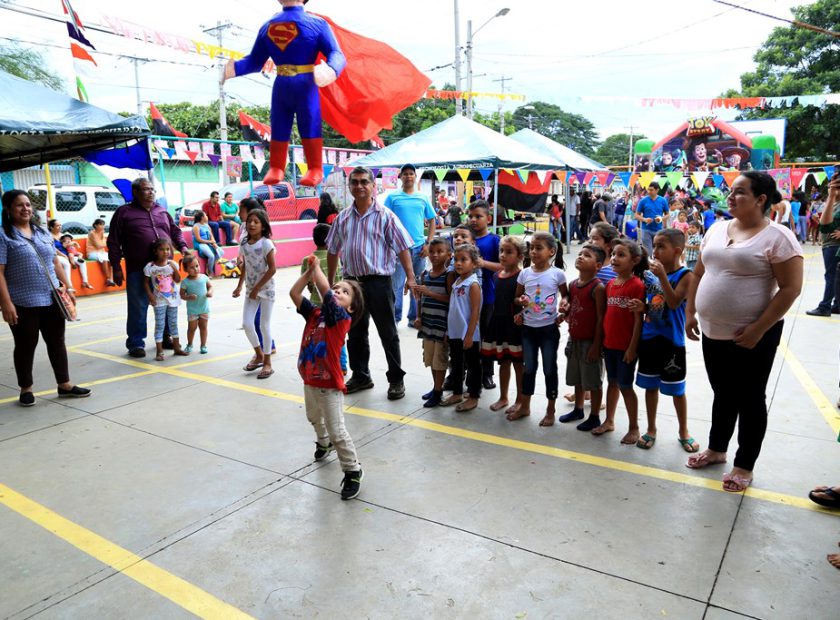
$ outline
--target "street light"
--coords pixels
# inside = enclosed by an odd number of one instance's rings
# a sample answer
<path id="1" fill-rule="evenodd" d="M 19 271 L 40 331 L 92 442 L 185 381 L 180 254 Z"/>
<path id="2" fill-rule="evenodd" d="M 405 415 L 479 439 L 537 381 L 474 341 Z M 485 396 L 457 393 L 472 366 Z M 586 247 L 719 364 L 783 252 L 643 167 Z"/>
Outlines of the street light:
<path id="1" fill-rule="evenodd" d="M 510 8 L 501 8 L 495 15 L 491 17 L 473 32 L 472 27 L 472 20 L 468 20 L 467 25 L 467 43 L 465 52 L 467 65 L 467 91 L 471 93 L 473 89 L 472 53 L 474 36 L 483 28 L 496 18 L 505 16 L 510 12 Z M 467 117 L 473 119 L 473 110 L 472 95 L 467 100 Z"/>
<path id="2" fill-rule="evenodd" d="M 526 117 L 528 121 L 528 126 L 531 131 L 532 129 L 532 121 L 534 117 L 530 112 L 535 110 L 535 106 L 528 104 L 530 105 L 522 106 L 521 110 L 528 110 L 529 112 L 528 116 Z"/>

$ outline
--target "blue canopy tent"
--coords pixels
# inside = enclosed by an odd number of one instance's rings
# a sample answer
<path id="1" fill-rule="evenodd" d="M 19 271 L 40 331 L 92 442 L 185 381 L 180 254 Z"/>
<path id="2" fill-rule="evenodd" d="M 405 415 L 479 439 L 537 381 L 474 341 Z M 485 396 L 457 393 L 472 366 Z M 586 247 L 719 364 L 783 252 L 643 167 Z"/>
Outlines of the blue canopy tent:
<path id="1" fill-rule="evenodd" d="M 150 133 L 147 123 L 142 116 L 123 117 L 37 84 L 0 71 L 0 172 L 8 171 L 83 155 L 87 152 L 112 148 L 129 140 L 143 138 Z"/>

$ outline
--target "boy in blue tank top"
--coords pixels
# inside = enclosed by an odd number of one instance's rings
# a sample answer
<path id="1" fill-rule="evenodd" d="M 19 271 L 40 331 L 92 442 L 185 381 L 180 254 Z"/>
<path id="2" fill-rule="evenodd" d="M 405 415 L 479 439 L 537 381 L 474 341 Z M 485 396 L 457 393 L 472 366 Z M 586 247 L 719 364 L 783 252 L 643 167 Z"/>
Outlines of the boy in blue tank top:
<path id="1" fill-rule="evenodd" d="M 678 229 L 668 228 L 657 232 L 653 240 L 653 258 L 650 262 L 650 269 L 645 275 L 647 305 L 638 352 L 639 363 L 636 384 L 645 390 L 648 425 L 647 431 L 637 442 L 638 448 L 649 449 L 655 444 L 657 434 L 656 421 L 659 393 L 672 396 L 679 424 L 679 442 L 685 451 L 691 453 L 699 451 L 699 445 L 689 432 L 687 424 L 685 326 L 685 308 L 688 291 L 694 276 L 692 272 L 680 264 L 686 241 L 685 234 Z"/>

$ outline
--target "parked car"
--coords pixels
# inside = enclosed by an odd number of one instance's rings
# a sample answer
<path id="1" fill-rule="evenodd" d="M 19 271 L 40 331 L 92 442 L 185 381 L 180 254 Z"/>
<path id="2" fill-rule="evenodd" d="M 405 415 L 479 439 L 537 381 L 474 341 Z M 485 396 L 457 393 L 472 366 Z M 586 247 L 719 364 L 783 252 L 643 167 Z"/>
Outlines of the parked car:
<path id="1" fill-rule="evenodd" d="M 121 193 L 112 187 L 88 185 L 74 185 L 52 184 L 55 209 L 54 217 L 61 222 L 63 231 L 75 235 L 84 235 L 90 231 L 95 220 L 100 218 L 105 221 L 106 231 L 115 210 L 126 203 Z M 45 225 L 48 219 L 47 212 L 48 201 L 46 184 L 32 186 L 28 189 L 33 207 Z"/>
<path id="2" fill-rule="evenodd" d="M 253 184 L 253 192 L 248 182 L 227 185 L 220 190 L 220 200 L 223 200 L 226 193 L 232 193 L 234 203 L 238 204 L 243 199 L 249 197 L 261 198 L 265 204 L 270 221 L 278 221 L 317 219 L 319 204 L 317 188 L 300 187 L 297 192 L 290 183 L 284 182 L 275 185 Z M 208 198 L 185 206 L 180 212 L 178 220 L 180 226 L 189 226 L 193 224 L 195 212 L 201 210 L 202 205 L 209 197 L 208 191 Z"/>

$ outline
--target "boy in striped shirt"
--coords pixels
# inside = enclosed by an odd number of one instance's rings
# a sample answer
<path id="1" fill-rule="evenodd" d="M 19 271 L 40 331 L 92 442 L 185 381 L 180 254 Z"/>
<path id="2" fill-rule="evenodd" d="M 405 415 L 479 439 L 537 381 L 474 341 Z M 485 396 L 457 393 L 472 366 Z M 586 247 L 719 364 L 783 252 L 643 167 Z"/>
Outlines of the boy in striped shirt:
<path id="1" fill-rule="evenodd" d="M 423 395 L 424 407 L 435 407 L 441 402 L 445 375 L 447 370 L 449 358 L 446 337 L 448 311 L 451 285 L 458 275 L 453 271 L 447 271 L 447 264 L 451 254 L 449 245 L 443 238 L 435 238 L 429 243 L 428 256 L 432 267 L 422 273 L 420 285 L 415 290 L 415 295 L 419 295 L 418 308 L 418 316 L 415 322 L 418 332 L 418 337 L 423 339 L 423 356 L 425 367 L 431 367 L 434 385 L 432 390 Z"/>

